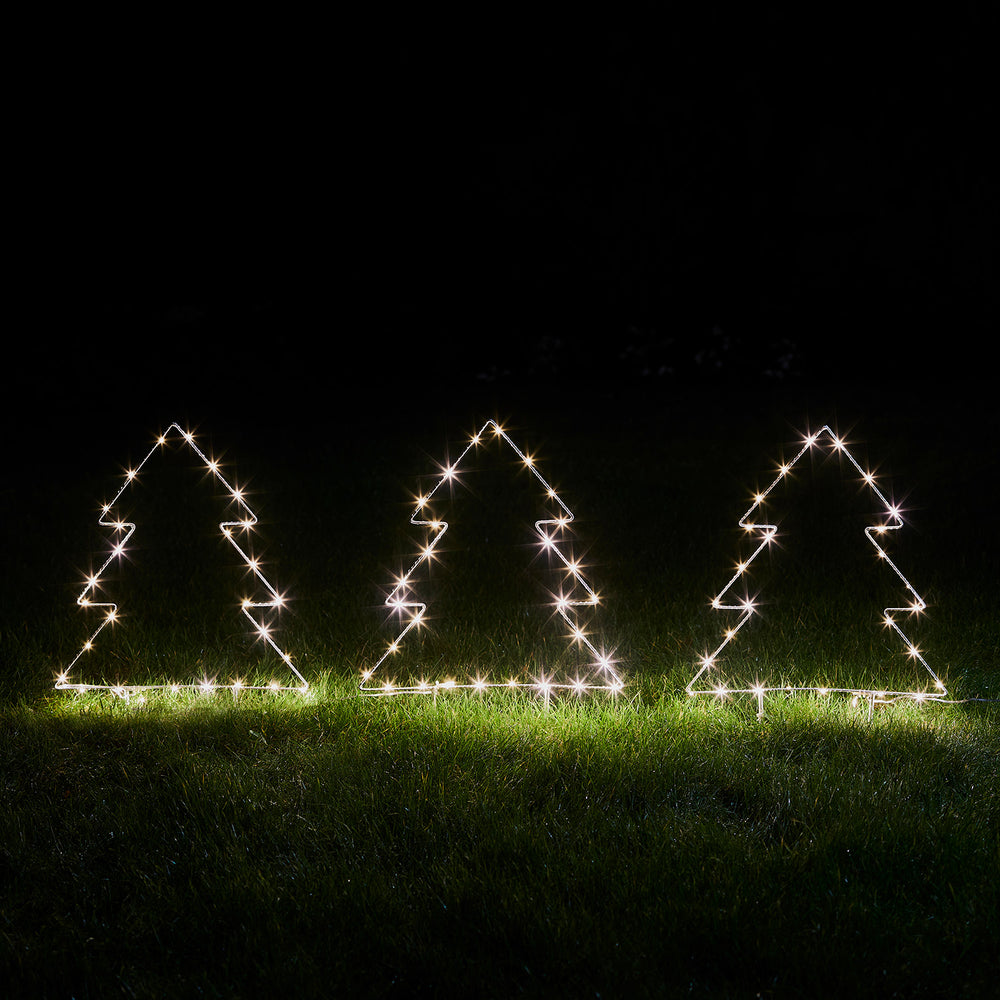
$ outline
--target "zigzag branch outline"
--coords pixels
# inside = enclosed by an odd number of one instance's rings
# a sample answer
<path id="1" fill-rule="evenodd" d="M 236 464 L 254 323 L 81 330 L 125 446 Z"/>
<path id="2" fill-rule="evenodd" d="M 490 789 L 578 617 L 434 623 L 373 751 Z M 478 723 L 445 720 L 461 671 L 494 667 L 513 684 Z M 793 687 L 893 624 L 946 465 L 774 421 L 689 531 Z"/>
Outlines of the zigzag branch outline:
<path id="1" fill-rule="evenodd" d="M 719 693 L 719 688 L 695 688 L 695 684 L 715 664 L 715 660 L 754 614 L 753 602 L 724 603 L 727 594 L 758 556 L 773 541 L 778 529 L 776 524 L 754 522 L 749 520 L 770 494 L 821 436 L 827 435 L 831 449 L 846 457 L 865 483 L 886 509 L 887 521 L 865 526 L 864 533 L 876 551 L 877 557 L 888 565 L 914 599 L 909 607 L 888 607 L 883 609 L 883 624 L 893 630 L 903 642 L 908 655 L 922 665 L 934 682 L 935 691 L 895 691 L 806 687 L 794 689 L 827 692 L 834 691 L 871 697 L 909 697 L 917 700 L 945 698 L 948 694 L 945 686 L 916 646 L 912 644 L 895 619 L 898 613 L 918 613 L 926 609 L 926 603 L 889 555 L 875 536 L 900 529 L 904 523 L 897 507 L 890 502 L 876 484 L 875 477 L 861 466 L 843 441 L 829 425 L 824 424 L 815 434 L 807 435 L 802 446 L 792 460 L 781 465 L 776 476 L 766 489 L 756 495 L 752 504 L 739 520 L 739 527 L 759 535 L 759 543 L 747 559 L 738 565 L 737 570 L 712 601 L 712 609 L 742 612 L 735 625 L 725 631 L 722 641 L 713 652 L 702 658 L 701 665 L 685 687 L 689 695 Z M 787 687 L 775 688 L 759 685 L 745 689 L 724 689 L 726 694 L 753 694 L 759 697 L 765 692 L 774 690 L 787 691 Z"/>
<path id="2" fill-rule="evenodd" d="M 569 688 L 578 692 L 593 689 L 619 691 L 624 683 L 607 655 L 598 650 L 581 627 L 573 608 L 598 606 L 599 598 L 574 561 L 561 548 L 556 537 L 576 516 L 539 471 L 532 458 L 519 447 L 495 419 L 488 419 L 471 438 L 456 460 L 446 467 L 431 489 L 417 500 L 416 508 L 410 519 L 412 525 L 428 529 L 433 535 L 409 567 L 398 579 L 384 602 L 386 607 L 408 617 L 398 634 L 372 667 L 362 672 L 361 692 L 372 695 L 407 693 L 433 693 L 440 689 L 502 687 L 513 688 L 527 686 L 515 681 L 495 682 L 478 680 L 470 683 L 442 682 L 398 686 L 388 681 L 379 686 L 368 685 L 368 681 L 399 648 L 406 635 L 421 624 L 427 608 L 426 602 L 406 599 L 410 579 L 415 571 L 433 555 L 449 526 L 447 521 L 425 518 L 421 513 L 442 486 L 454 477 L 468 453 L 479 445 L 489 431 L 507 444 L 538 481 L 547 499 L 555 502 L 562 513 L 558 516 L 536 520 L 534 526 L 544 549 L 556 555 L 567 571 L 585 592 L 586 597 L 572 600 L 560 596 L 554 606 L 570 631 L 570 639 L 584 646 L 594 658 L 595 665 L 610 678 L 603 684 L 590 684 L 580 681 L 561 683 L 542 678 L 534 686 L 545 693 L 554 688 Z"/>
<path id="3" fill-rule="evenodd" d="M 82 608 L 105 610 L 103 618 L 67 666 L 57 676 L 55 688 L 80 691 L 91 690 L 110 690 L 123 695 L 137 691 L 164 688 L 196 687 L 205 688 L 207 684 L 114 685 L 71 682 L 69 677 L 77 662 L 89 651 L 104 628 L 117 620 L 118 606 L 117 602 L 93 600 L 89 595 L 96 592 L 104 573 L 111 563 L 124 554 L 125 547 L 137 528 L 134 522 L 109 519 L 110 512 L 156 452 L 164 446 L 172 432 L 176 432 L 187 444 L 229 494 L 244 516 L 237 520 L 224 520 L 218 525 L 226 539 L 243 560 L 254 577 L 270 595 L 270 600 L 243 600 L 240 605 L 241 612 L 252 625 L 258 637 L 266 642 L 302 683 L 296 690 L 307 690 L 308 684 L 288 653 L 280 649 L 264 620 L 253 613 L 257 609 L 280 609 L 285 602 L 263 573 L 257 560 L 246 552 L 234 535 L 239 530 L 249 533 L 258 522 L 257 516 L 247 503 L 241 491 L 229 483 L 215 461 L 209 458 L 199 446 L 192 433 L 174 421 L 158 438 L 137 466 L 128 470 L 123 484 L 110 502 L 103 505 L 98 524 L 120 534 L 100 568 L 88 578 L 75 603 Z M 284 690 L 283 685 L 272 683 L 267 690 Z"/>

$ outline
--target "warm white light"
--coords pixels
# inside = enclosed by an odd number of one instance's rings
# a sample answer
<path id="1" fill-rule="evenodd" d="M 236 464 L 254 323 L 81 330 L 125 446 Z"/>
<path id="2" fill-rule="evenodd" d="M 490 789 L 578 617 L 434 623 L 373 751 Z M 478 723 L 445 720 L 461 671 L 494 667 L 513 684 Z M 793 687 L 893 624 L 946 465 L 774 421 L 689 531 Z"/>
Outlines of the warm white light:
<path id="1" fill-rule="evenodd" d="M 429 688 L 426 684 L 386 685 L 369 684 L 376 672 L 386 664 L 387 659 L 399 650 L 406 635 L 422 622 L 427 605 L 411 596 L 408 581 L 419 566 L 437 554 L 438 545 L 449 527 L 448 522 L 433 515 L 426 509 L 443 485 L 455 477 L 469 451 L 480 444 L 487 432 L 510 448 L 530 471 L 541 488 L 543 496 L 559 506 L 555 516 L 535 521 L 535 529 L 542 548 L 559 560 L 584 594 L 579 600 L 560 595 L 555 600 L 555 609 L 568 626 L 570 637 L 585 647 L 593 657 L 594 667 L 603 673 L 599 680 L 584 687 L 611 690 L 620 690 L 621 681 L 607 657 L 596 649 L 576 617 L 578 608 L 597 606 L 599 597 L 584 577 L 580 563 L 566 554 L 560 544 L 560 534 L 574 521 L 574 515 L 553 487 L 540 474 L 535 460 L 520 449 L 495 420 L 489 420 L 470 439 L 465 449 L 454 463 L 442 466 L 440 476 L 433 488 L 416 498 L 411 524 L 426 529 L 430 536 L 419 549 L 416 559 L 408 571 L 399 578 L 385 600 L 385 605 L 404 616 L 400 631 L 375 664 L 362 671 L 361 692 L 373 694 L 415 692 L 462 687 L 479 690 L 496 684 L 480 677 L 458 684 L 453 679 Z M 557 685 L 547 681 L 546 690 L 559 686 L 577 688 L 576 684 Z M 516 680 L 508 680 L 503 686 L 522 687 Z"/>
<path id="2" fill-rule="evenodd" d="M 97 590 L 103 575 L 113 560 L 121 557 L 136 528 L 136 524 L 110 515 L 113 508 L 160 446 L 164 445 L 172 434 L 179 435 L 193 451 L 239 507 L 238 518 L 221 522 L 219 527 L 222 534 L 265 590 L 267 596 L 261 600 L 243 599 L 238 606 L 260 636 L 268 643 L 302 684 L 294 689 L 300 690 L 309 687 L 289 656 L 276 645 L 271 633 L 272 628 L 254 615 L 261 609 L 277 609 L 285 605 L 285 598 L 277 593 L 261 572 L 259 561 L 245 552 L 235 540 L 232 528 L 248 531 L 258 522 L 256 516 L 246 503 L 242 491 L 231 486 L 224 477 L 217 462 L 207 457 L 196 442 L 193 434 L 175 423 L 156 438 L 156 442 L 139 464 L 125 473 L 125 481 L 111 502 L 102 505 L 99 525 L 113 530 L 121 535 L 110 548 L 108 556 L 97 572 L 88 577 L 77 601 L 79 608 L 103 608 L 103 619 L 65 670 L 60 671 L 56 687 L 80 690 L 84 688 L 129 693 L 158 685 L 83 685 L 71 682 L 70 677 L 73 669 L 83 655 L 92 649 L 97 636 L 106 625 L 119 620 L 117 603 L 94 601 L 89 595 Z M 214 686 L 207 680 L 196 686 L 204 690 L 211 690 Z M 233 689 L 242 690 L 248 687 L 243 681 L 236 681 Z M 195 686 L 170 683 L 169 690 Z M 165 691 L 169 685 L 160 685 Z"/>
<path id="3" fill-rule="evenodd" d="M 741 613 L 736 623 L 724 629 L 721 643 L 715 651 L 701 658 L 699 667 L 686 687 L 688 694 L 719 694 L 724 688 L 718 684 L 700 688 L 695 686 L 705 673 L 713 667 L 718 656 L 753 616 L 754 606 L 750 600 L 734 601 L 729 595 L 730 591 L 776 534 L 778 526 L 751 521 L 751 516 L 809 449 L 825 435 L 831 448 L 851 464 L 875 497 L 883 506 L 888 523 L 882 522 L 865 527 L 865 535 L 874 548 L 878 559 L 889 566 L 913 599 L 908 607 L 884 608 L 883 624 L 897 633 L 910 657 L 920 662 L 931 677 L 939 694 L 929 696 L 939 698 L 946 693 L 945 685 L 936 676 L 918 649 L 902 632 L 893 613 L 906 611 L 915 615 L 927 606 L 875 538 L 900 527 L 903 523 L 898 506 L 890 503 L 876 484 L 875 476 L 861 467 L 844 442 L 829 426 L 824 426 L 818 433 L 809 435 L 800 450 L 791 461 L 780 465 L 777 475 L 766 489 L 754 495 L 753 504 L 738 522 L 750 534 L 756 534 L 759 541 L 749 557 L 737 564 L 736 570 L 727 583 L 711 602 L 713 609 Z M 913 692 L 876 692 L 844 689 L 857 696 L 885 698 L 890 694 L 895 697 L 913 697 Z M 793 688 L 771 688 L 758 684 L 752 687 L 727 693 L 753 694 L 761 699 L 766 690 L 797 690 Z M 798 688 L 798 690 L 816 690 L 823 694 L 829 693 L 830 688 Z"/>

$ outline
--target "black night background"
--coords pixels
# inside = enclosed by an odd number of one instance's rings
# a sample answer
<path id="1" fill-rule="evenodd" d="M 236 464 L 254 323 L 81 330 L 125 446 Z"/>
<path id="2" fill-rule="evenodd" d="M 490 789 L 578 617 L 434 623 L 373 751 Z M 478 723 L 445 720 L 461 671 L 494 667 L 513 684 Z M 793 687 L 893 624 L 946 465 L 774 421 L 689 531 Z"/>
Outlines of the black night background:
<path id="1" fill-rule="evenodd" d="M 830 387 L 842 403 L 852 384 L 899 388 L 940 406 L 942 394 L 992 391 L 984 374 L 995 334 L 995 163 L 989 154 L 992 113 L 987 18 L 978 4 L 961 4 L 945 13 L 887 13 L 657 5 L 613 19 L 507 8 L 477 13 L 349 12 L 324 22 L 188 17 L 59 25 L 38 49 L 17 110 L 26 129 L 12 156 L 23 175 L 10 192 L 17 230 L 7 365 L 15 421 L 28 421 L 56 448 L 68 420 L 115 435 L 119 420 L 150 426 L 177 418 L 289 426 L 438 406 L 444 397 L 529 386 L 534 399 L 567 384 L 623 390 L 627 401 L 671 396 L 727 381 L 763 399 L 796 382 Z"/>
<path id="2" fill-rule="evenodd" d="M 625 537 L 617 558 L 642 561 L 651 608 L 686 601 L 697 553 L 675 571 L 677 551 L 736 530 L 713 513 L 741 500 L 770 457 L 804 428 L 838 421 L 903 483 L 921 581 L 926 578 L 952 651 L 975 633 L 965 695 L 996 697 L 995 510 L 998 499 L 996 37 L 990 5 L 960 2 L 945 6 L 649 4 L 591 14 L 570 6 L 379 7 L 61 13 L 9 40 L 22 66 L 8 90 L 7 297 L 2 355 L 5 462 L 1 472 L 6 650 L 34 649 L 73 612 L 70 573 L 95 519 L 79 497 L 98 493 L 173 420 L 196 429 L 255 476 L 302 622 L 317 624 L 304 643 L 354 693 L 352 600 L 373 606 L 380 544 L 403 522 L 403 497 L 453 442 L 495 415 L 539 443 L 547 467 L 577 501 L 598 555 Z M 479 917 L 507 941 L 492 995 L 557 995 L 564 965 L 520 962 L 518 947 L 540 954 L 544 907 L 517 914 L 519 854 L 484 854 L 493 826 L 458 820 L 464 799 L 503 797 L 486 747 L 462 773 L 420 840 L 408 820 L 393 827 L 398 786 L 373 765 L 402 747 L 435 770 L 436 736 L 401 723 L 383 746 L 359 720 L 380 698 L 286 715 L 272 744 L 251 741 L 236 708 L 216 722 L 182 719 L 144 728 L 118 718 L 51 718 L 16 705 L 6 715 L 4 788 L 23 810 L 39 800 L 97 871 L 13 837 L 0 864 L 0 884 L 21 894 L 0 916 L 10 962 L 30 981 L 101 983 L 122 917 L 109 886 L 135 902 L 123 841 L 101 847 L 76 801 L 93 791 L 93 815 L 111 816 L 136 788 L 160 804 L 132 808 L 137 847 L 171 861 L 164 878 L 145 881 L 134 942 L 156 940 L 149 966 L 124 952 L 107 995 L 154 995 L 181 962 L 206 995 L 232 972 L 248 997 L 266 983 L 340 981 L 387 996 L 447 995 L 450 935 L 464 939 L 469 967 L 451 985 L 476 982 Z M 799 934 L 799 913 L 828 914 L 793 969 L 802 981 L 869 944 L 873 969 L 895 950 L 889 931 L 913 929 L 913 965 L 892 965 L 905 986 L 994 982 L 980 944 L 996 938 L 995 873 L 981 875 L 996 846 L 996 813 L 981 781 L 992 716 L 960 717 L 956 709 L 935 738 L 914 725 L 889 735 L 930 760 L 933 783 L 897 784 L 880 733 L 859 735 L 850 767 L 882 775 L 898 809 L 860 846 L 840 853 L 838 810 L 853 789 L 796 800 L 802 815 L 830 822 L 813 840 L 791 823 L 791 786 L 844 731 L 822 720 L 786 730 L 806 740 L 785 754 L 781 725 L 686 731 L 692 759 L 676 764 L 677 801 L 665 799 L 659 771 L 615 777 L 615 739 L 607 739 L 609 824 L 593 814 L 590 786 L 568 805 L 593 825 L 536 849 L 574 941 L 594 907 L 592 959 L 611 996 L 622 972 L 650 996 L 693 954 L 692 984 L 739 983 L 748 995 L 796 995 L 778 942 L 753 952 L 772 927 Z M 720 828 L 738 859 L 757 787 L 728 794 L 760 752 L 766 835 L 747 894 L 700 936 L 658 882 L 664 838 L 642 855 L 646 815 L 688 818 L 711 846 Z M 422 872 L 404 886 L 373 855 L 437 850 L 439 829 L 469 841 L 468 881 L 424 922 L 449 887 Z M 277 874 L 248 862 L 229 880 L 229 832 L 258 841 Z M 539 836 L 533 797 L 516 790 L 505 836 Z M 392 914 L 417 964 L 393 968 L 376 933 Z M 201 804 L 212 864 L 175 846 L 198 824 L 179 809 Z M 537 767 L 578 789 L 572 739 Z M 204 767 L 221 788 L 258 786 L 242 799 L 188 790 L 189 770 Z M 827 995 L 847 995 L 868 973 L 869 955 L 829 978 Z M 38 958 L 37 935 L 56 925 L 72 940 L 50 965 Z M 687 842 L 687 906 L 700 906 L 702 860 Z M 200 919 L 229 964 L 217 976 L 193 931 Z M 384 831 L 355 868 L 351 823 Z M 616 887 L 584 871 L 576 853 L 609 856 Z M 854 831 L 883 822 L 882 803 L 859 795 Z M 713 933 L 746 949 L 725 968 L 715 966 Z M 52 912 L 21 875 L 20 859 L 52 889 Z M 730 868 L 711 886 L 728 900 L 746 874 Z M 285 760 L 317 779 L 297 800 Z M 244 918 L 263 956 L 244 966 Z M 642 682 L 678 653 L 663 640 Z M 525 771 L 550 743 L 532 733 Z M 330 758 L 344 766 L 343 787 L 325 781 Z M 607 927 L 629 914 L 622 951 Z M 970 895 L 924 898 L 953 882 Z M 487 885 L 512 907 L 493 916 Z M 9 828 L 47 830 L 24 812 Z M 954 798 L 993 838 L 967 827 Z M 594 440 L 624 445 L 612 463 Z M 33 654 L 0 669 L 18 679 Z M 643 978 L 649 953 L 664 979 Z M 371 861 L 371 886 L 350 880 Z M 280 540 L 288 512 L 300 533 Z M 560 439 L 577 462 L 561 467 Z M 684 453 L 686 484 L 671 462 Z"/>

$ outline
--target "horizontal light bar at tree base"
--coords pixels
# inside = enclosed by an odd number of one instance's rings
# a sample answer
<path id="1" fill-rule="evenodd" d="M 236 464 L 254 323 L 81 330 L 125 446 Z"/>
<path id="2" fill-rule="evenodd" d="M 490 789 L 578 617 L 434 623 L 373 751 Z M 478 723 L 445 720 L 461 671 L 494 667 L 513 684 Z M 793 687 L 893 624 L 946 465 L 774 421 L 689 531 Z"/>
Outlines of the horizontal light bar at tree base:
<path id="1" fill-rule="evenodd" d="M 259 561 L 245 550 L 239 538 L 252 532 L 258 520 L 240 489 L 230 484 L 223 475 L 217 462 L 205 455 L 190 432 L 173 423 L 156 441 L 139 464 L 126 472 L 124 482 L 112 500 L 102 506 L 99 526 L 113 530 L 114 541 L 105 560 L 98 570 L 88 577 L 76 602 L 81 608 L 98 611 L 101 615 L 99 623 L 73 659 L 56 677 L 55 687 L 60 690 L 85 691 L 106 691 L 122 697 L 129 697 L 143 692 L 228 691 L 237 694 L 242 691 L 307 691 L 308 684 L 287 653 L 279 648 L 260 610 L 279 610 L 284 604 L 284 597 L 276 591 L 262 572 Z M 136 524 L 114 516 L 114 507 L 139 476 L 150 459 L 170 440 L 172 435 L 179 436 L 226 491 L 239 512 L 238 518 L 220 522 L 219 527 L 224 537 L 244 563 L 249 574 L 269 595 L 260 601 L 244 597 L 238 607 L 251 624 L 256 638 L 266 643 L 279 657 L 284 665 L 298 680 L 298 684 L 285 684 L 275 679 L 266 684 L 251 685 L 237 679 L 226 682 L 205 678 L 196 681 L 153 684 L 86 683 L 70 679 L 74 669 L 84 656 L 92 651 L 99 636 L 106 627 L 120 621 L 117 603 L 97 600 L 96 596 L 107 568 L 121 560 L 136 528 Z"/>
<path id="2" fill-rule="evenodd" d="M 599 598 L 586 579 L 578 562 L 566 554 L 560 544 L 563 533 L 574 519 L 573 513 L 538 470 L 533 459 L 519 448 L 497 421 L 490 419 L 472 436 L 455 462 L 444 466 L 432 489 L 417 498 L 410 524 L 427 529 L 427 539 L 410 568 L 397 579 L 384 604 L 401 617 L 403 623 L 400 631 L 374 665 L 362 672 L 361 691 L 367 695 L 426 694 L 457 690 L 484 691 L 489 688 L 528 689 L 538 692 L 547 700 L 551 694 L 561 691 L 576 693 L 598 690 L 619 692 L 624 684 L 608 655 L 597 648 L 578 620 L 576 608 L 598 606 Z M 425 681 L 398 684 L 391 680 L 373 683 L 374 676 L 400 648 L 407 634 L 425 624 L 426 603 L 411 599 L 409 593 L 414 573 L 435 554 L 449 526 L 448 522 L 433 516 L 430 504 L 440 489 L 454 479 L 468 453 L 483 444 L 487 435 L 509 447 L 541 487 L 543 497 L 558 508 L 556 516 L 535 521 L 535 528 L 541 548 L 561 563 L 571 582 L 570 591 L 577 587 L 586 595 L 576 600 L 558 595 L 553 605 L 568 628 L 567 639 L 585 648 L 592 658 L 590 676 L 563 680 L 541 675 L 527 682 L 513 678 L 493 680 L 475 676 L 463 680 Z"/>
<path id="3" fill-rule="evenodd" d="M 735 625 L 725 631 L 723 639 L 714 651 L 703 656 L 699 668 L 686 686 L 687 694 L 723 697 L 739 694 L 755 696 L 762 712 L 764 694 L 771 692 L 807 691 L 822 694 L 842 693 L 866 700 L 871 707 L 877 702 L 906 699 L 918 702 L 943 699 L 948 695 L 945 686 L 928 664 L 920 650 L 908 639 L 898 622 L 899 615 L 915 616 L 926 608 L 925 602 L 889 556 L 879 539 L 887 532 L 897 530 L 904 524 L 899 509 L 888 501 L 877 485 L 873 474 L 863 469 L 842 440 L 827 424 L 816 433 L 806 436 L 800 449 L 791 461 L 780 465 L 776 476 L 766 489 L 755 495 L 752 505 L 740 519 L 739 525 L 759 541 L 748 558 L 739 563 L 734 574 L 712 601 L 712 609 L 738 612 L 740 616 Z M 777 533 L 777 525 L 755 521 L 757 513 L 769 495 L 789 474 L 802 457 L 811 449 L 824 444 L 846 459 L 853 466 L 873 495 L 885 508 L 884 518 L 875 524 L 866 526 L 864 532 L 875 551 L 877 558 L 891 569 L 910 596 L 910 603 L 904 607 L 888 607 L 883 610 L 883 625 L 896 633 L 902 642 L 906 654 L 923 668 L 929 678 L 930 688 L 911 690 L 886 690 L 858 688 L 807 686 L 772 686 L 762 683 L 744 687 L 729 687 L 721 679 L 718 661 L 722 652 L 757 612 L 753 600 L 737 600 L 728 594 L 735 584 L 743 578 L 758 555 L 772 544 Z"/>

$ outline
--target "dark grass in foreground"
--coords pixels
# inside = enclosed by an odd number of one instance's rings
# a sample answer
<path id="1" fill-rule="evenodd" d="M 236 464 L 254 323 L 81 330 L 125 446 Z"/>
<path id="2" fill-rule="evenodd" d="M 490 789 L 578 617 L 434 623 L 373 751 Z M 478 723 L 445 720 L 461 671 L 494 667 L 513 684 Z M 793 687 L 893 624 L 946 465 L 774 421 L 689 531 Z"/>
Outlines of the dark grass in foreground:
<path id="1" fill-rule="evenodd" d="M 699 653 L 715 645 L 725 624 L 708 606 L 739 552 L 738 522 L 756 474 L 802 411 L 702 428 L 707 403 L 689 419 L 566 427 L 540 416 L 541 458 L 576 513 L 580 550 L 604 602 L 593 624 L 620 659 L 627 686 L 619 700 L 556 701 L 548 712 L 530 695 L 368 699 L 357 696 L 359 673 L 395 634 L 380 605 L 390 573 L 413 551 L 409 489 L 434 466 L 413 453 L 420 446 L 441 457 L 437 428 L 401 441 L 398 428 L 322 455 L 269 448 L 247 458 L 270 577 L 292 600 L 281 621 L 282 639 L 313 686 L 312 696 L 186 695 L 137 703 L 52 693 L 52 679 L 88 632 L 74 601 L 88 553 L 108 544 L 99 531 L 88 545 L 95 501 L 106 493 L 106 467 L 67 481 L 62 468 L 6 491 L 7 516 L 0 685 L 0 983 L 11 996 L 537 995 L 578 996 L 990 996 L 999 973 L 998 708 L 993 702 L 866 708 L 847 699 L 769 698 L 761 721 L 752 702 L 683 697 Z M 995 529 L 980 515 L 997 469 L 953 455 L 954 425 L 920 437 L 908 419 L 868 418 L 859 436 L 896 465 L 907 493 L 908 523 L 892 550 L 930 605 L 914 634 L 955 699 L 996 697 Z M 831 464 L 823 511 L 792 496 L 788 511 L 806 510 L 801 532 L 786 519 L 775 561 L 758 565 L 762 620 L 740 637 L 727 666 L 782 679 L 859 683 L 909 668 L 876 622 L 885 601 L 864 540 L 838 513 L 860 495 Z M 217 566 L 216 497 L 193 506 L 186 493 L 165 521 L 137 506 L 137 549 L 120 581 L 125 626 L 82 668 L 91 680 L 128 671 L 140 679 L 244 673 L 260 659 L 236 610 L 204 603 L 205 594 L 229 601 L 231 567 Z M 445 664 L 479 658 L 468 636 L 498 633 L 489 617 L 509 577 L 501 570 Z M 181 608 L 192 572 L 169 545 L 147 594 L 138 583 L 167 534 L 198 543 L 196 607 Z M 816 534 L 814 550 L 797 543 L 815 527 L 834 526 L 850 544 Z M 459 518 L 446 565 L 461 570 Z M 143 632 L 165 607 L 173 613 L 164 633 Z M 486 518 L 492 537 L 508 516 Z"/>
<path id="2" fill-rule="evenodd" d="M 3 979 L 11 996 L 483 995 L 636 996 L 986 996 L 995 985 L 1000 917 L 997 769 L 1000 739 L 994 705 L 886 706 L 869 723 L 864 709 L 802 697 L 770 700 L 762 722 L 749 702 L 724 705 L 675 697 L 556 702 L 549 710 L 520 695 L 365 700 L 329 680 L 308 696 L 183 697 L 133 704 L 87 696 L 8 704 L 0 715 L 3 793 L 0 916 Z"/>

